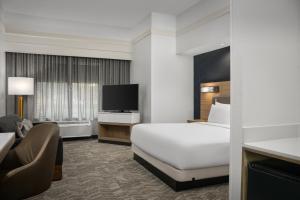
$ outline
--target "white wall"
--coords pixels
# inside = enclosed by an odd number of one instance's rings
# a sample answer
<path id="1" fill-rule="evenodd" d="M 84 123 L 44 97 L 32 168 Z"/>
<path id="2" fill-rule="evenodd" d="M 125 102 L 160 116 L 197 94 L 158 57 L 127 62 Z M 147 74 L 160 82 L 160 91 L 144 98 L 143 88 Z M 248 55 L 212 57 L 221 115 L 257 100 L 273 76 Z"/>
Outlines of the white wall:
<path id="1" fill-rule="evenodd" d="M 176 16 L 154 13 L 152 15 L 151 54 L 151 122 L 183 122 L 193 117 L 193 57 L 189 56 L 180 56 L 176 54 L 176 37 L 175 33 L 176 29 Z"/>
<path id="2" fill-rule="evenodd" d="M 184 122 L 188 119 L 193 119 L 193 59 L 192 57 L 176 55 L 176 38 L 173 36 L 165 36 L 152 34 L 151 63 L 151 109 L 152 117 L 151 115 L 152 122 Z"/>
<path id="3" fill-rule="evenodd" d="M 300 78 L 300 64 L 299 60 L 300 44 L 300 0 L 267 0 L 263 1 L 255 0 L 250 1 L 246 0 L 232 0 L 232 7 L 231 11 L 232 17 L 231 66 L 232 76 L 232 114 L 230 176 L 230 199 L 240 199 L 241 163 L 241 149 L 244 138 L 250 138 L 244 134 L 254 134 L 256 129 L 266 129 L 271 136 L 275 126 L 282 131 L 282 136 L 286 135 L 288 136 L 297 134 L 297 128 L 291 129 L 294 124 L 300 123 Z M 255 134 L 256 139 L 265 137 Z M 285 130 L 294 130 L 287 134 Z M 274 137 L 278 137 L 278 133 L 274 132 Z"/>
<path id="4" fill-rule="evenodd" d="M 230 44 L 230 17 L 229 0 L 203 0 L 196 5 L 192 7 L 177 17 L 177 53 L 183 54 L 196 55 L 221 48 Z"/>
<path id="5" fill-rule="evenodd" d="M 3 37 L 4 31 L 4 27 L 2 23 L 2 19 L 1 6 L 0 8 L 0 116 L 6 115 L 5 114 L 5 89 L 6 85 L 5 64 L 5 51 L 4 46 L 5 48 L 4 39 L 4 35 Z"/>
<path id="6" fill-rule="evenodd" d="M 148 36 L 138 41 L 137 43 L 133 44 L 133 52 L 131 66 L 131 83 L 135 83 L 139 84 L 139 108 L 141 115 L 141 120 L 144 122 L 151 122 L 151 38 L 152 37 Z"/>
<path id="7" fill-rule="evenodd" d="M 175 35 L 176 25 L 176 18 L 173 16 L 156 13 L 152 13 L 148 20 L 146 20 L 138 27 L 139 32 L 133 42 L 133 58 L 131 68 L 131 82 L 140 84 L 140 106 L 143 119 L 143 122 L 183 122 L 192 117 L 193 111 L 193 58 L 189 56 L 182 56 L 176 55 L 176 39 Z"/>

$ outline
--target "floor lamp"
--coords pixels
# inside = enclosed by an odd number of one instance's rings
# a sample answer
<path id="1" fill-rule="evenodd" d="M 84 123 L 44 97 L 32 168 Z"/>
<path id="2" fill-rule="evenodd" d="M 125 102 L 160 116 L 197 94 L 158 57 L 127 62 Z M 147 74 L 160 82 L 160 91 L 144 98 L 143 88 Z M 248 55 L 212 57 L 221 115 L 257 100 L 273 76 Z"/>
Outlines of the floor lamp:
<path id="1" fill-rule="evenodd" d="M 24 118 L 23 105 L 23 96 L 28 95 L 34 95 L 34 78 L 22 77 L 8 77 L 8 95 L 18 95 L 18 116 L 22 119 Z"/>

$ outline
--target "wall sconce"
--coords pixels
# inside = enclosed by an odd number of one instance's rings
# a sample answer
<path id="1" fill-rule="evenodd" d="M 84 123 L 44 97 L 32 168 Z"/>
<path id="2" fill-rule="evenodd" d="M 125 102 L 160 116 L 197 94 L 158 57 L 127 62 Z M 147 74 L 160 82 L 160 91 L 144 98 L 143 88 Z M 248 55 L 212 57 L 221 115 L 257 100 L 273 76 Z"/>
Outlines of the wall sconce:
<path id="1" fill-rule="evenodd" d="M 219 86 L 208 86 L 206 87 L 202 87 L 201 89 L 201 93 L 215 93 L 219 92 Z"/>

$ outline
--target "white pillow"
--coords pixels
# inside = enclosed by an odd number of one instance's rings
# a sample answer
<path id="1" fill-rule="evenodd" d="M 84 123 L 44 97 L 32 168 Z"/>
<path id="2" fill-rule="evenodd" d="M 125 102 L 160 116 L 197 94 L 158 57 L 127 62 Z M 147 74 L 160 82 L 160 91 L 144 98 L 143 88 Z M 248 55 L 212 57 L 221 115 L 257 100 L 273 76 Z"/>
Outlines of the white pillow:
<path id="1" fill-rule="evenodd" d="M 22 124 L 23 122 L 24 127 L 27 132 L 33 127 L 33 125 L 31 121 L 32 120 L 27 119 L 23 119 Z"/>
<path id="2" fill-rule="evenodd" d="M 211 108 L 208 119 L 208 122 L 212 123 L 216 123 L 230 125 L 230 105 L 228 104 L 223 104 L 217 103 L 216 105 L 212 105 Z"/>
<path id="3" fill-rule="evenodd" d="M 215 104 L 217 106 L 224 106 L 229 107 L 230 110 L 230 104 L 226 104 L 222 103 L 216 101 Z"/>

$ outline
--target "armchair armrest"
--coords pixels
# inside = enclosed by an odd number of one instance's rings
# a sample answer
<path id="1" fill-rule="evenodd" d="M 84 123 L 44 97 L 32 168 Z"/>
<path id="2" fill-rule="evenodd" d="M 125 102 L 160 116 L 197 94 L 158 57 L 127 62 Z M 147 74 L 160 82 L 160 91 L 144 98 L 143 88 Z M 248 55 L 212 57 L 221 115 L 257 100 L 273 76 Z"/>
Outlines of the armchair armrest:
<path id="1" fill-rule="evenodd" d="M 0 191 L 1 196 L 2 198 L 2 194 L 4 198 L 13 199 L 19 199 L 21 195 L 23 199 L 33 195 L 40 193 L 41 190 L 44 190 L 50 187 L 50 182 L 45 181 L 44 182 L 42 177 L 47 176 L 51 176 L 51 174 L 45 174 L 44 172 L 36 173 L 40 170 L 38 166 L 40 161 L 37 161 L 39 160 L 33 162 L 15 169 L 7 173 L 0 182 Z M 30 180 L 30 185 L 28 181 L 28 180 Z M 30 191 L 32 192 L 27 192 Z"/>
<path id="2" fill-rule="evenodd" d="M 16 153 L 15 150 L 10 150 L 3 161 L 2 162 L 0 166 L 0 170 L 12 170 L 21 166 L 22 166 Z"/>

